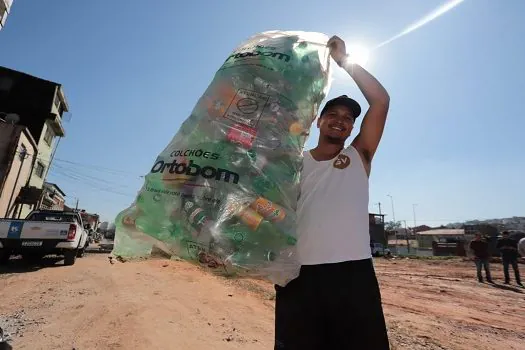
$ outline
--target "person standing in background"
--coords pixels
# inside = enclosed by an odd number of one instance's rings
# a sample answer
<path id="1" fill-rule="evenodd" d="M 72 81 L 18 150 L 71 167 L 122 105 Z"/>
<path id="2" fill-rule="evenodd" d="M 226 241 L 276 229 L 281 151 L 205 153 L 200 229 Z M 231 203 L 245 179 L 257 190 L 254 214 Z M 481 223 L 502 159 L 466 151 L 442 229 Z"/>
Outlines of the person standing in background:
<path id="1" fill-rule="evenodd" d="M 521 282 L 517 259 L 518 259 L 518 253 L 517 244 L 516 240 L 511 238 L 508 231 L 504 231 L 502 234 L 502 238 L 498 239 L 497 247 L 501 253 L 503 265 L 505 280 L 505 284 L 510 284 L 509 265 L 511 265 L 513 269 L 515 274 L 515 278 L 518 285 L 523 287 L 523 284 Z"/>
<path id="2" fill-rule="evenodd" d="M 481 233 L 476 233 L 474 239 L 470 242 L 469 247 L 473 252 L 475 257 L 474 261 L 476 266 L 478 282 L 483 283 L 482 271 L 482 267 L 484 268 L 486 276 L 487 282 L 493 283 L 490 272 L 489 259 L 489 249 L 488 242 L 484 239 L 482 237 Z"/>

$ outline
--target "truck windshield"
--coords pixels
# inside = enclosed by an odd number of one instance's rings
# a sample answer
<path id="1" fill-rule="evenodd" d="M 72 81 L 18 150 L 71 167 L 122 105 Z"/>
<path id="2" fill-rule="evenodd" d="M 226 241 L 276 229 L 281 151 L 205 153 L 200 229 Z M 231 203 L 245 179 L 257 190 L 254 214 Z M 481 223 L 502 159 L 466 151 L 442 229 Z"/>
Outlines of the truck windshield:
<path id="1" fill-rule="evenodd" d="M 57 213 L 33 213 L 28 219 L 28 220 L 33 221 L 42 221 L 59 222 L 63 222 L 72 223 L 78 220 L 76 218 L 74 215 Z"/>

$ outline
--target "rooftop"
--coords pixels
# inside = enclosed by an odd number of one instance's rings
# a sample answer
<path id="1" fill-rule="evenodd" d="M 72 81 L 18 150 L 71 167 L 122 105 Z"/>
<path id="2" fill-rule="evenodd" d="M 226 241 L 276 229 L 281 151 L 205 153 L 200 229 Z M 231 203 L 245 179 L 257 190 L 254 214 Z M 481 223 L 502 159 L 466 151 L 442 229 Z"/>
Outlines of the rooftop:
<path id="1" fill-rule="evenodd" d="M 53 188 L 57 191 L 64 197 L 67 195 L 59 188 L 59 186 L 53 183 L 47 182 L 45 182 L 45 186 L 47 186 Z"/>
<path id="2" fill-rule="evenodd" d="M 464 235 L 465 233 L 464 229 L 438 229 L 434 230 L 430 230 L 418 232 L 417 235 L 422 235 L 441 236 L 455 236 Z"/>

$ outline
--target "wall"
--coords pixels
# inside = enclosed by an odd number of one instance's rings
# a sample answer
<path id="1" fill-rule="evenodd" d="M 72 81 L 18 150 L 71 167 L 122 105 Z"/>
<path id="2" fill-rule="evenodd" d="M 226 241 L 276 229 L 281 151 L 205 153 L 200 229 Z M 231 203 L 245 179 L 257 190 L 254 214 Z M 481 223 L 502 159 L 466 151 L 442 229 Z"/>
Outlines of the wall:
<path id="1" fill-rule="evenodd" d="M 0 121 L 0 171 L 2 171 L 2 165 L 9 161 L 7 152 L 10 146 L 13 139 L 13 133 L 18 133 L 18 131 L 10 124 Z M 1 179 L 1 173 L 0 176 Z"/>
<path id="2" fill-rule="evenodd" d="M 387 244 L 387 238 L 385 234 L 384 224 L 384 220 L 383 216 L 373 214 L 369 213 L 369 231 L 371 242 L 382 243 L 385 247 Z"/>
<path id="3" fill-rule="evenodd" d="M 35 161 L 29 185 L 34 186 L 38 188 L 43 188 L 44 183 L 48 173 L 53 149 L 56 144 L 56 137 L 52 138 L 51 146 L 45 141 L 45 137 L 47 129 L 51 130 L 47 122 L 43 127 L 42 132 L 38 141 L 38 152 L 36 161 Z M 30 205 L 23 205 L 22 208 L 20 218 L 24 218 L 30 213 L 32 209 Z M 39 161 L 45 167 L 42 178 L 38 176 L 37 171 Z"/>
<path id="4" fill-rule="evenodd" d="M 35 168 L 33 169 L 33 173 L 31 177 L 30 184 L 31 186 L 35 186 L 42 189 L 50 163 L 53 147 L 55 143 L 55 138 L 53 133 L 53 140 L 49 146 L 45 140 L 45 136 L 48 129 L 52 132 L 50 128 L 47 123 L 43 127 L 43 131 L 40 136 L 40 139 L 37 141 L 38 145 L 38 154 L 37 159 L 35 163 Z M 38 176 L 36 172 L 37 166 L 39 162 L 45 167 L 42 178 Z"/>
<path id="5" fill-rule="evenodd" d="M 10 140 L 14 142 L 15 149 L 7 149 L 3 146 L 5 142 L 0 142 L 0 152 L 3 156 L 5 164 L 12 160 L 11 166 L 7 171 L 4 185 L 0 194 L 0 217 L 5 217 L 8 207 L 11 198 L 11 206 L 12 206 L 20 190 L 26 183 L 31 171 L 32 157 L 36 150 L 34 141 L 26 128 L 22 126 L 0 123 L 0 140 L 10 139 L 8 135 L 11 135 Z M 16 151 L 20 152 L 22 149 L 22 144 L 26 148 L 28 155 L 22 162 L 18 153 L 13 153 Z M 17 181 L 17 176 L 20 168 L 20 174 Z M 14 129 L 16 134 L 11 134 Z"/>

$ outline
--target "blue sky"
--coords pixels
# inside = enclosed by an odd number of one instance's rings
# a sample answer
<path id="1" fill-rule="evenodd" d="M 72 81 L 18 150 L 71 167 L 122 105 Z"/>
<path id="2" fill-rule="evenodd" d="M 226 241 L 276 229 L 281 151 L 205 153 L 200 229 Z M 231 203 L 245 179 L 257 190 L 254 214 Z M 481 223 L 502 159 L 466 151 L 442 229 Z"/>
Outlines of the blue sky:
<path id="1" fill-rule="evenodd" d="M 60 143 L 49 179 L 64 189 L 71 204 L 79 197 L 80 206 L 109 219 L 130 204 L 156 156 L 172 138 L 231 50 L 249 35 L 272 29 L 315 31 L 339 35 L 350 44 L 356 42 L 371 47 L 395 35 L 444 2 L 440 0 L 354 1 L 331 0 L 327 6 L 320 1 L 158 1 L 115 0 L 73 1 L 69 0 L 35 1 L 15 0 L 5 28 L 0 33 L 0 64 L 63 84 L 73 117 L 65 126 L 67 135 Z M 391 96 L 391 109 L 383 140 L 375 159 L 371 178 L 370 209 L 378 211 L 374 203 L 381 202 L 383 211 L 391 215 L 390 194 L 394 197 L 396 217 L 413 223 L 412 204 L 416 202 L 417 223 L 436 225 L 458 220 L 525 215 L 525 150 L 523 101 L 525 97 L 525 50 L 522 42 L 525 35 L 525 1 L 467 0 L 456 8 L 418 30 L 375 51 L 367 67 L 387 88 Z M 365 101 L 350 78 L 338 72 L 329 97 L 347 93 L 365 105 Z M 306 147 L 314 146 L 318 135 L 315 129 Z"/>

